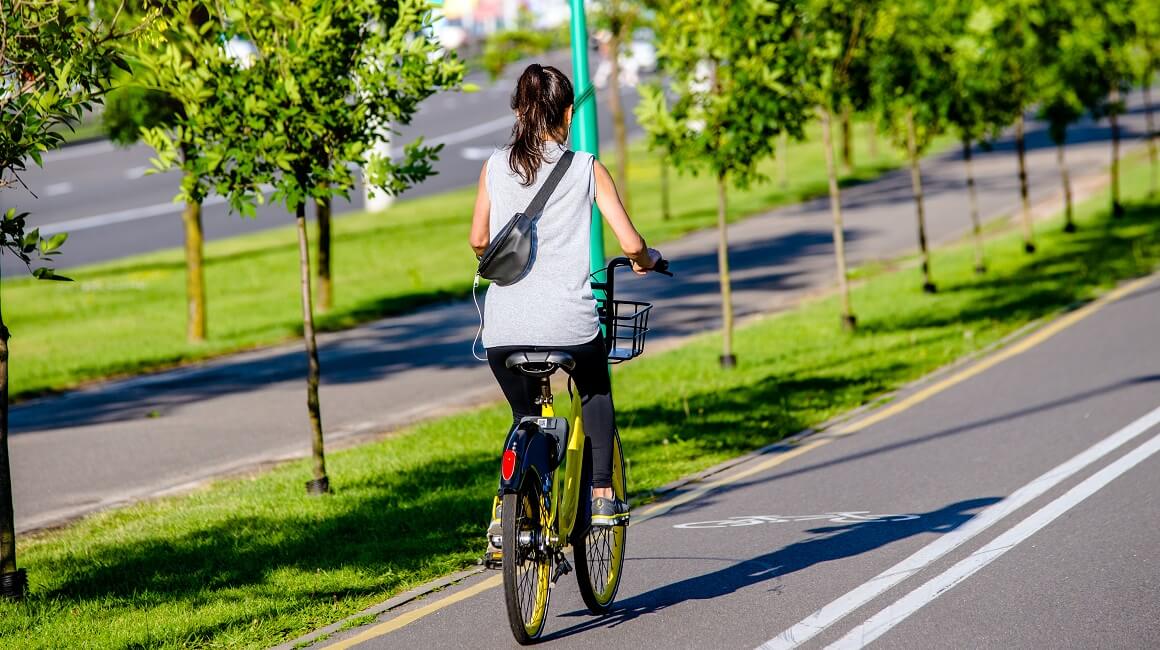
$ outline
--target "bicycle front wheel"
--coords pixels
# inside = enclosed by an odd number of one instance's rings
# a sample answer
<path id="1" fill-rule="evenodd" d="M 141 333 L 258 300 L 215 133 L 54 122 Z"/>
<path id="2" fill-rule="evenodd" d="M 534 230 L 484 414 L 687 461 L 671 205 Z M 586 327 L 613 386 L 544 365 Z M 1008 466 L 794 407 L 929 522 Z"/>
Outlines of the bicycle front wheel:
<path id="1" fill-rule="evenodd" d="M 551 556 L 547 551 L 546 539 L 548 514 L 544 508 L 539 487 L 534 474 L 529 474 L 524 480 L 518 493 L 503 495 L 501 521 L 502 531 L 502 564 L 505 599 L 509 622 L 516 641 L 523 645 L 529 644 L 539 637 L 544 628 L 550 592 Z"/>
<path id="2" fill-rule="evenodd" d="M 590 527 L 585 534 L 578 537 L 573 545 L 580 593 L 585 604 L 592 613 L 598 615 L 608 612 L 615 598 L 621 579 L 627 536 L 627 525 Z M 625 501 L 627 494 L 624 461 L 618 433 L 613 434 L 613 452 L 612 485 L 615 496 Z M 591 485 L 591 447 L 585 446 L 585 480 L 582 485 Z"/>

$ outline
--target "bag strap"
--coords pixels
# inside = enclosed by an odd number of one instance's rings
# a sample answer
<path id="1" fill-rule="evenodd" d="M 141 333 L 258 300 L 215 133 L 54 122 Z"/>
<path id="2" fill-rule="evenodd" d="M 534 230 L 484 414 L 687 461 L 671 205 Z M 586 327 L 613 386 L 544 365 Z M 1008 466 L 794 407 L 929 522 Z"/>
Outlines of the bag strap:
<path id="1" fill-rule="evenodd" d="M 556 188 L 569 167 L 574 157 L 573 150 L 566 150 L 555 166 L 544 184 L 537 193 L 523 213 L 533 220 L 543 211 L 549 198 Z"/>

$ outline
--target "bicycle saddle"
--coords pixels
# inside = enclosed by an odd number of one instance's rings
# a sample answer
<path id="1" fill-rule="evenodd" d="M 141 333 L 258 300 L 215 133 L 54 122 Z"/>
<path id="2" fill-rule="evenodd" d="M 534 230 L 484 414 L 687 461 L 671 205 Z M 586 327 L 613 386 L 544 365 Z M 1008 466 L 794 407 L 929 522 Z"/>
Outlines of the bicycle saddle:
<path id="1" fill-rule="evenodd" d="M 572 356 L 565 352 L 559 351 L 546 351 L 542 352 L 530 351 L 518 351 L 509 355 L 505 361 L 505 366 L 527 376 L 536 377 L 545 377 L 553 374 L 556 370 L 561 368 L 570 373 L 575 367 L 575 361 Z"/>

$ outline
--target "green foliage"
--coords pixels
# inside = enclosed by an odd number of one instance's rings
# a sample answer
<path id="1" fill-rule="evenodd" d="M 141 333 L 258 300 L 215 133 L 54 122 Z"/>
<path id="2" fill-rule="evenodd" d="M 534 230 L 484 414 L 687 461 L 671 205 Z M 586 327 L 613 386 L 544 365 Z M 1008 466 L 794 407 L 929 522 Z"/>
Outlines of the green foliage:
<path id="1" fill-rule="evenodd" d="M 833 112 L 836 107 L 848 105 L 858 110 L 868 108 L 870 103 L 869 64 L 870 58 L 866 52 L 868 36 L 881 0 L 808 0 L 802 3 L 803 24 L 796 36 L 809 55 L 811 88 L 816 92 L 815 102 Z"/>
<path id="2" fill-rule="evenodd" d="M 1108 87 L 1101 71 L 1101 62 L 1105 45 L 1099 31 L 1097 16 L 1088 0 L 1060 0 L 1044 8 L 1046 19 L 1038 23 L 1041 58 L 1036 82 L 1040 116 L 1048 121 L 1050 135 L 1056 144 L 1064 143 L 1068 126 L 1083 116 L 1089 107 L 1099 106 L 1107 95 Z"/>
<path id="3" fill-rule="evenodd" d="M 777 135 L 784 130 L 799 138 L 810 106 L 806 80 L 805 51 L 793 37 L 800 27 L 800 17 L 793 2 L 718 2 L 710 0 L 669 0 L 657 2 L 655 23 L 659 63 L 671 82 L 672 102 L 658 83 L 643 87 L 637 114 L 653 145 L 668 151 L 678 167 L 692 171 L 707 170 L 716 178 L 726 177 L 740 188 L 763 177 L 757 171 L 758 162 L 774 154 Z"/>
<path id="4" fill-rule="evenodd" d="M 123 58 L 110 50 L 110 43 L 127 35 L 111 28 L 109 23 L 91 20 L 86 2 L 66 0 L 0 0 L 4 20 L 0 22 L 0 111 L 4 121 L 0 133 L 0 189 L 7 190 L 23 185 L 20 176 L 30 160 L 42 166 L 42 153 L 58 147 L 66 140 L 61 130 L 74 128 L 100 98 L 115 69 L 128 67 Z M 65 239 L 59 235 L 48 240 L 41 239 L 38 230 L 26 231 L 26 214 L 9 209 L 0 224 L 0 248 L 15 255 L 27 265 L 35 278 L 60 279 L 49 267 L 33 268 L 33 261 L 48 261 Z"/>
<path id="5" fill-rule="evenodd" d="M 963 22 L 962 13 L 954 3 L 937 0 L 893 0 L 882 3 L 872 25 L 868 55 L 870 59 L 869 76 L 875 111 L 880 122 L 900 146 L 906 142 L 905 119 L 910 112 L 914 119 L 918 148 L 921 152 L 945 125 L 953 97 L 952 62 L 954 35 Z"/>
<path id="6" fill-rule="evenodd" d="M 294 210 L 313 197 L 348 196 L 355 183 L 352 167 L 364 167 L 369 185 L 395 194 L 434 173 L 431 164 L 439 149 L 415 142 L 405 148 L 400 162 L 372 154 L 372 144 L 392 133 L 390 124 L 407 123 L 421 101 L 436 91 L 460 84 L 463 66 L 428 37 L 431 19 L 428 4 L 422 0 L 379 2 L 372 0 L 250 0 L 228 5 L 205 21 L 171 19 L 164 25 L 175 37 L 159 39 L 152 53 L 141 60 L 155 86 L 166 88 L 181 104 L 185 112 L 172 129 L 148 128 L 144 137 L 159 153 L 155 164 L 163 169 L 181 164 L 191 181 L 183 185 L 180 199 L 195 199 L 210 187 L 228 199 L 232 209 L 251 216 L 268 188 L 273 188 L 273 199 Z M 220 43 L 243 39 L 255 48 L 253 57 L 241 61 L 229 56 Z M 187 16 L 204 5 L 196 0 L 176 0 L 174 16 Z"/>
<path id="7" fill-rule="evenodd" d="M 994 138 L 1016 118 L 1021 108 L 1018 96 L 1010 92 L 1011 81 L 1007 64 L 996 30 L 997 15 L 989 0 L 957 0 L 954 14 L 957 20 L 955 33 L 951 35 L 950 69 L 946 121 L 962 136 L 971 141 L 984 141 Z"/>
<path id="8" fill-rule="evenodd" d="M 132 85 L 131 81 L 125 81 L 113 88 L 106 97 L 101 119 L 102 128 L 110 140 L 121 146 L 127 146 L 140 141 L 142 130 L 165 126 L 172 122 L 181 111 L 181 105 L 162 91 Z"/>
<path id="9" fill-rule="evenodd" d="M 539 56 L 549 51 L 553 45 L 553 38 L 549 33 L 518 28 L 498 31 L 490 36 L 485 43 L 480 62 L 492 81 L 496 80 L 508 66 L 525 58 Z"/>

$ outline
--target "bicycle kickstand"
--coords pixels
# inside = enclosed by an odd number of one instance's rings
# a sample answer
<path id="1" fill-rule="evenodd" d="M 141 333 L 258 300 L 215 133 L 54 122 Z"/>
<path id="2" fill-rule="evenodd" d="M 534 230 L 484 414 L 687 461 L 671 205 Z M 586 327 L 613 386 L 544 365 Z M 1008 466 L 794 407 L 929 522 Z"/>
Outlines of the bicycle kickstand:
<path id="1" fill-rule="evenodd" d="M 554 588 L 558 580 L 563 576 L 571 572 L 572 568 L 565 555 L 561 552 L 557 552 L 556 559 L 556 565 L 550 583 L 549 588 Z"/>

